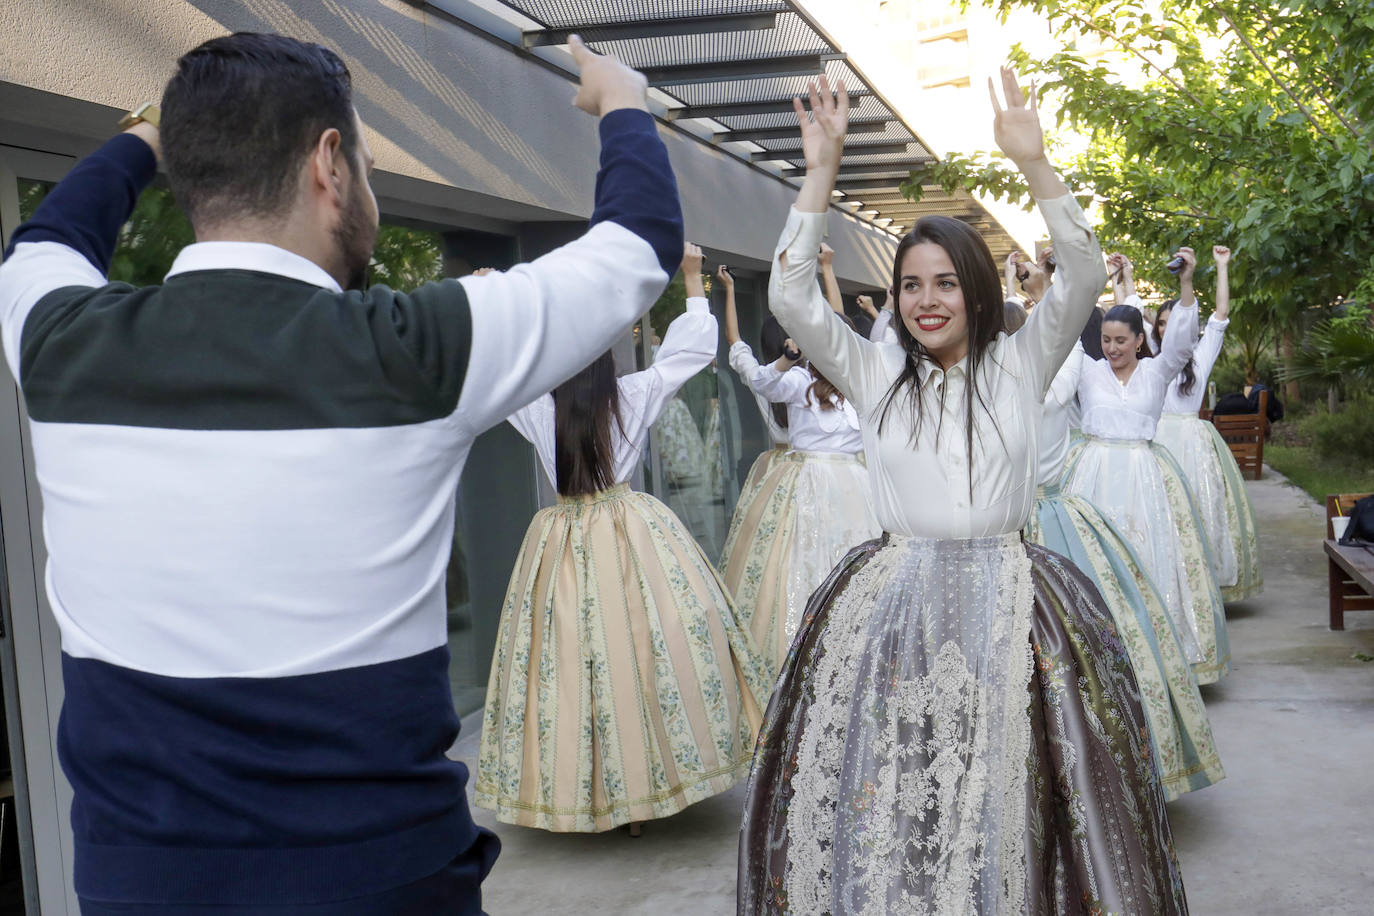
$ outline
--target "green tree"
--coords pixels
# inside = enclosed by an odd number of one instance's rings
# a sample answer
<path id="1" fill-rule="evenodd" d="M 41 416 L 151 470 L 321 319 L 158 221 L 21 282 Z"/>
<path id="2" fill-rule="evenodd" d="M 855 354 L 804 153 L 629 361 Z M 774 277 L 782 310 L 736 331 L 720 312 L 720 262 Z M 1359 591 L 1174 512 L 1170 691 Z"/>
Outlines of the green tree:
<path id="1" fill-rule="evenodd" d="M 1374 139 L 1374 4 L 1334 0 L 1263 2 L 1183 0 L 988 0 L 1004 16 L 1015 8 L 1036 10 L 1066 45 L 1045 59 L 1014 52 L 1019 67 L 1035 76 L 1059 107 L 1059 119 L 1089 137 L 1088 150 L 1069 164 L 1066 180 L 1099 202 L 1103 244 L 1132 256 L 1140 278 L 1157 286 L 1169 282 L 1162 263 L 1173 248 L 1190 244 L 1203 256 L 1212 243 L 1226 243 L 1240 253 L 1232 265 L 1233 314 L 1246 330 L 1252 369 L 1269 333 L 1278 333 L 1292 355 L 1305 311 L 1332 307 L 1359 287 L 1374 290 L 1374 174 L 1369 170 Z M 903 191 L 918 200 L 922 183 L 977 189 L 1031 206 L 1019 177 L 999 155 L 953 156 L 913 175 Z M 1120 52 L 1129 80 L 1077 48 L 1084 35 Z"/>
<path id="2" fill-rule="evenodd" d="M 143 191 L 129 219 L 121 229 L 108 276 L 110 280 L 143 286 L 161 283 L 181 249 L 195 241 L 194 232 L 167 186 L 154 185 Z M 368 284 L 385 284 L 396 289 L 411 289 L 444 276 L 442 239 L 439 233 L 384 223 L 380 228 L 368 273 Z M 20 181 L 20 219 L 29 219 L 53 186 L 50 182 Z"/>
<path id="3" fill-rule="evenodd" d="M 379 228 L 367 279 L 367 285 L 383 285 L 400 290 L 409 290 L 442 278 L 444 274 L 442 239 L 438 233 L 383 223 Z"/>

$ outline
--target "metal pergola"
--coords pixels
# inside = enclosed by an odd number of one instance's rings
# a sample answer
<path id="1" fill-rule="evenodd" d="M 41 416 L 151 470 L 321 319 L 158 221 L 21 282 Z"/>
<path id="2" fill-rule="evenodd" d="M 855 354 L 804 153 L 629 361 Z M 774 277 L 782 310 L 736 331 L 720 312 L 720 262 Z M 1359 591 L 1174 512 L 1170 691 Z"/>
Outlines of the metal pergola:
<path id="1" fill-rule="evenodd" d="M 647 75 L 652 94 L 664 105 L 666 119 L 707 137 L 725 151 L 785 179 L 796 179 L 805 172 L 791 99 L 806 92 L 808 82 L 825 73 L 832 84 L 842 78 L 849 90 L 851 127 L 838 186 L 837 205 L 898 235 L 926 213 L 957 217 L 979 229 L 999 263 L 1018 245 L 984 207 L 964 191 L 948 194 L 938 187 L 926 187 L 921 202 L 908 201 L 898 190 L 913 168 L 934 161 L 932 152 L 851 59 L 799 4 L 790 0 L 498 0 L 533 24 L 523 28 L 521 42 L 526 50 L 564 46 L 575 32 L 597 51 L 613 54 Z"/>

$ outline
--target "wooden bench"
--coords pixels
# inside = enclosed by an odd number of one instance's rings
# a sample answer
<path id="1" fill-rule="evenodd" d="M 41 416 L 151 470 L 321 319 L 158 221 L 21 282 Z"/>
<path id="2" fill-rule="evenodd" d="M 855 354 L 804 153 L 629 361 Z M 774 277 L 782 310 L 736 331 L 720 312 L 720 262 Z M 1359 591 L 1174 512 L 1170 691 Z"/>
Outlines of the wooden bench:
<path id="1" fill-rule="evenodd" d="M 1258 413 L 1252 414 L 1231 414 L 1209 417 L 1230 449 L 1239 467 L 1242 476 L 1258 481 L 1262 476 L 1263 453 L 1267 422 L 1267 406 L 1269 395 L 1268 390 L 1260 392 Z"/>
<path id="2" fill-rule="evenodd" d="M 1355 501 L 1370 494 L 1331 494 L 1326 497 L 1326 538 L 1322 546 L 1328 559 L 1329 581 L 1329 625 L 1331 630 L 1344 630 L 1344 612 L 1374 610 L 1374 550 L 1361 546 L 1340 546 L 1335 539 L 1332 518 L 1349 512 Z"/>

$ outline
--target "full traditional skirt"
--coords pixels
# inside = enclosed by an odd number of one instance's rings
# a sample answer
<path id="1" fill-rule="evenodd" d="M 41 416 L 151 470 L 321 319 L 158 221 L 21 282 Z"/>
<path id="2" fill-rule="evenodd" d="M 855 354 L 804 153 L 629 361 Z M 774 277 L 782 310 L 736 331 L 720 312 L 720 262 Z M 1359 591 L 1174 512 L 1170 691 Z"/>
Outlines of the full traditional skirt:
<path id="1" fill-rule="evenodd" d="M 1151 742 L 1167 801 L 1225 778 L 1197 681 L 1185 657 L 1167 608 L 1126 539 L 1093 505 L 1081 497 L 1063 494 L 1057 487 L 1040 489 L 1025 538 L 1069 559 L 1094 582 L 1102 596 L 1132 662 L 1150 730 Z"/>
<path id="2" fill-rule="evenodd" d="M 1263 589 L 1257 533 L 1252 507 L 1238 466 L 1229 448 L 1214 425 L 1193 414 L 1163 414 L 1154 440 L 1169 450 L 1182 469 L 1197 500 L 1199 513 L 1213 551 L 1213 566 L 1224 600 L 1237 601 L 1258 595 Z"/>
<path id="3" fill-rule="evenodd" d="M 747 496 L 742 495 L 722 559 L 722 576 L 771 671 L 776 673 L 781 667 L 811 593 L 851 548 L 876 536 L 881 531 L 874 512 L 866 469 L 860 457 L 848 454 L 789 451 L 774 459 L 756 487 Z"/>
<path id="4" fill-rule="evenodd" d="M 738 900 L 739 914 L 936 914 L 1185 913 L 1186 904 L 1144 714 L 1128 656 L 1092 582 L 1063 558 L 1011 535 L 967 540 L 884 537 L 853 550 L 814 595 L 767 711 L 749 784 L 741 836 Z"/>
<path id="5" fill-rule="evenodd" d="M 715 571 L 680 521 L 660 502 L 623 484 L 588 498 L 564 500 L 537 513 L 528 529 L 503 606 L 484 713 L 474 800 L 502 821 L 554 831 L 602 832 L 628 822 L 665 817 L 734 786 L 747 772 L 762 705 L 773 681 Z"/>
<path id="6" fill-rule="evenodd" d="M 1168 450 L 1147 440 L 1115 440 L 1089 437 L 1069 454 L 1063 491 L 1084 497 L 1118 528 L 1131 546 L 1169 610 L 1178 638 L 1200 684 L 1215 683 L 1230 670 L 1230 653 L 1223 600 L 1211 569 L 1210 550 L 1193 497 L 1182 471 Z"/>
<path id="7" fill-rule="evenodd" d="M 742 519 L 743 510 L 750 495 L 762 482 L 774 465 L 788 453 L 789 447 L 785 445 L 777 445 L 758 456 L 752 464 L 741 488 L 739 502 L 732 517 L 731 532 L 732 534 Z"/>

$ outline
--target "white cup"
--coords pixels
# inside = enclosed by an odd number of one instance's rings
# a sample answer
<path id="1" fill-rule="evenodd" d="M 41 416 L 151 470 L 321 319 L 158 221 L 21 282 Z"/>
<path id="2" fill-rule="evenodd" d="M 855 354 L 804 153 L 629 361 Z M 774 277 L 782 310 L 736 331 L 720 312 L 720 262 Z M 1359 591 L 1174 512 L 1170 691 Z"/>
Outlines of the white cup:
<path id="1" fill-rule="evenodd" d="M 1331 521 L 1334 539 L 1338 540 L 1342 538 L 1350 520 L 1348 516 L 1333 516 Z"/>

